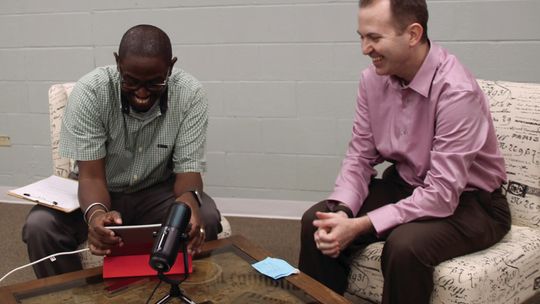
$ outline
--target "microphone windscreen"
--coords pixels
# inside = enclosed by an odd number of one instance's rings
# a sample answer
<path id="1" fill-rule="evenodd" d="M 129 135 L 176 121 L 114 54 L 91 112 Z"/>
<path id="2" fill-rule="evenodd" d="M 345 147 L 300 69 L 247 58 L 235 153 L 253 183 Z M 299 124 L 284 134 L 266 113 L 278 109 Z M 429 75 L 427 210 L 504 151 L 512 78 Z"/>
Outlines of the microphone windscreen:
<path id="1" fill-rule="evenodd" d="M 181 233 L 185 233 L 190 220 L 191 214 L 191 210 L 186 203 L 175 203 L 171 205 L 171 206 L 166 220 L 164 224 L 168 226 L 177 228 Z"/>
<path id="2" fill-rule="evenodd" d="M 169 212 L 165 221 L 162 225 L 158 235 L 154 242 L 149 263 L 152 268 L 159 272 L 168 272 L 173 265 L 175 261 L 179 251 L 182 238 L 187 239 L 186 232 L 191 216 L 191 209 L 184 203 L 173 203 L 169 209 Z"/>

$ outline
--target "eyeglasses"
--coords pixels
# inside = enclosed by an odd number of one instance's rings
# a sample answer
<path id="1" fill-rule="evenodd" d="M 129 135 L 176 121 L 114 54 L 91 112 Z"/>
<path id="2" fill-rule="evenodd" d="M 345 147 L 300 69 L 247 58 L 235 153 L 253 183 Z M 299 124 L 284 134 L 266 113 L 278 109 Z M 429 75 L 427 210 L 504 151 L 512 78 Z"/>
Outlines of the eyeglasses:
<path id="1" fill-rule="evenodd" d="M 121 88 L 127 91 L 135 91 L 139 89 L 140 87 L 144 86 L 144 88 L 151 92 L 152 92 L 156 93 L 161 91 L 167 86 L 169 77 L 168 77 L 162 82 L 143 82 L 138 80 L 127 78 L 129 79 L 125 79 L 120 73 L 120 78 Z"/>

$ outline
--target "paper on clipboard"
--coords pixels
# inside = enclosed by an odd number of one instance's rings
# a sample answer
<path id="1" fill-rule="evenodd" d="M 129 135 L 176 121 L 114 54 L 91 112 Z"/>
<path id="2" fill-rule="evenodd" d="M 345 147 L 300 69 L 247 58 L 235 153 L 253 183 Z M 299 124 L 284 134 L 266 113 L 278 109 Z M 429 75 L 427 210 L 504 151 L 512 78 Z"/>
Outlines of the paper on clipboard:
<path id="1" fill-rule="evenodd" d="M 8 191 L 8 194 L 17 197 L 37 203 L 41 205 L 69 213 L 79 208 L 78 195 L 77 197 L 78 185 L 78 181 L 73 180 L 53 175 L 52 176 L 31 184 L 12 190 Z"/>

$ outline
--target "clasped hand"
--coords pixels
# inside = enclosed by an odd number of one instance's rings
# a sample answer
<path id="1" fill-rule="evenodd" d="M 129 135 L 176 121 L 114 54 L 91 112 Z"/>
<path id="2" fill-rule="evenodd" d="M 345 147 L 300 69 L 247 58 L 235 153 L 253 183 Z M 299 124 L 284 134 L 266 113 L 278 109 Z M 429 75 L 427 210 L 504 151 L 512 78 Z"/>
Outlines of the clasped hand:
<path id="1" fill-rule="evenodd" d="M 358 218 L 348 218 L 347 214 L 341 210 L 335 213 L 325 212 L 316 212 L 317 219 L 313 221 L 313 225 L 318 228 L 314 234 L 314 240 L 317 247 L 322 253 L 333 258 L 338 257 L 342 251 L 346 249 L 357 236 L 368 233 L 373 229 L 369 218 L 365 216 Z"/>

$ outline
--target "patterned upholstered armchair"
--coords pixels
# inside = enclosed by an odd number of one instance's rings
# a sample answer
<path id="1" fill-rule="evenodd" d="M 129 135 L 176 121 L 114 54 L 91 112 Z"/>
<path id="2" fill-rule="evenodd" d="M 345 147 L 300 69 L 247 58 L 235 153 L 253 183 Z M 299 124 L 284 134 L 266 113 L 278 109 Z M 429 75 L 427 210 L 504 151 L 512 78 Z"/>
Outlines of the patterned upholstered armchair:
<path id="1" fill-rule="evenodd" d="M 69 95 L 73 89 L 74 83 L 65 83 L 51 86 L 49 90 L 49 107 L 51 134 L 51 140 L 54 174 L 63 177 L 69 177 L 73 167 L 73 162 L 72 160 L 60 157 L 58 149 L 59 149 L 59 138 L 62 118 Z M 81 253 L 81 259 L 83 264 L 83 268 L 88 268 L 97 266 L 102 264 L 102 257 L 93 255 L 88 252 Z M 222 216 L 221 219 L 221 223 L 223 227 L 223 231 L 218 236 L 218 238 L 224 238 L 231 235 L 231 228 L 227 219 Z M 86 242 L 79 247 L 82 248 L 86 247 Z"/>
<path id="2" fill-rule="evenodd" d="M 512 215 L 512 226 L 510 232 L 497 244 L 485 250 L 446 261 L 436 267 L 434 273 L 434 287 L 431 303 L 455 304 L 462 303 L 474 304 L 487 303 L 494 304 L 521 303 L 532 297 L 540 298 L 540 84 L 529 84 L 478 80 L 479 84 L 489 98 L 492 116 L 505 160 L 509 182 L 505 187 Z M 356 254 L 352 264 L 347 293 L 349 299 L 363 303 L 362 299 L 377 303 L 381 302 L 383 281 L 380 264 L 383 241 L 371 245 Z"/>

